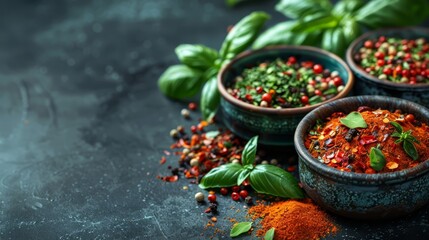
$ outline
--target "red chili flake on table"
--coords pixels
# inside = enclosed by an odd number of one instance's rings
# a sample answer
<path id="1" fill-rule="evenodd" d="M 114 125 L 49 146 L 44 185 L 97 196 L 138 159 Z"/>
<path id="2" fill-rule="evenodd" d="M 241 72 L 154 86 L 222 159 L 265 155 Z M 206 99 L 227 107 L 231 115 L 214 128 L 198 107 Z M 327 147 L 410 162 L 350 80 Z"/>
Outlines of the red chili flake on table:
<path id="1" fill-rule="evenodd" d="M 166 158 L 164 155 L 162 158 L 161 156 L 160 163 L 161 165 L 166 163 Z"/>

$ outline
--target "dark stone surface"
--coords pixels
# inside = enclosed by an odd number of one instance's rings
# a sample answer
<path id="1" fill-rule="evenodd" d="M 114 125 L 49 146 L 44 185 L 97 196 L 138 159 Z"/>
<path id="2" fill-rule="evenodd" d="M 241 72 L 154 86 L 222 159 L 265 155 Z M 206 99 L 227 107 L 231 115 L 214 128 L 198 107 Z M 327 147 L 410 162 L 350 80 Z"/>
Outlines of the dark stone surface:
<path id="1" fill-rule="evenodd" d="M 170 101 L 161 95 L 155 81 L 166 67 L 177 62 L 173 49 L 179 43 L 199 43 L 218 48 L 223 40 L 226 28 L 253 10 L 265 10 L 273 14 L 269 26 L 284 18 L 272 9 L 276 1 L 260 1 L 229 10 L 222 1 L 184 0 L 134 0 L 120 1 L 106 0 L 74 1 L 27 0 L 27 1 L 0 1 L 0 235 L 0 239 L 205 239 L 213 236 L 213 228 L 203 229 L 209 218 L 202 212 L 206 206 L 197 205 L 192 197 L 199 189 L 184 178 L 175 183 L 165 183 L 155 178 L 158 174 L 169 175 L 166 165 L 159 165 L 159 159 L 172 142 L 168 131 L 181 123 L 187 127 L 196 122 L 199 113 L 194 113 L 192 121 L 184 121 L 179 112 L 187 103 Z M 340 232 L 328 239 L 425 239 L 429 233 L 429 211 L 427 207 L 412 216 L 394 221 L 379 223 L 367 223 L 334 218 L 341 228 Z M 235 217 L 240 221 L 244 220 L 243 203 L 236 203 L 225 197 L 219 197 L 220 213 L 216 226 L 228 234 L 231 224 L 226 217 Z M 176 165 L 176 159 L 171 155 L 166 164 Z M 218 234 L 217 238 L 229 238 L 224 235 Z M 231 210 L 231 206 L 240 211 Z"/>

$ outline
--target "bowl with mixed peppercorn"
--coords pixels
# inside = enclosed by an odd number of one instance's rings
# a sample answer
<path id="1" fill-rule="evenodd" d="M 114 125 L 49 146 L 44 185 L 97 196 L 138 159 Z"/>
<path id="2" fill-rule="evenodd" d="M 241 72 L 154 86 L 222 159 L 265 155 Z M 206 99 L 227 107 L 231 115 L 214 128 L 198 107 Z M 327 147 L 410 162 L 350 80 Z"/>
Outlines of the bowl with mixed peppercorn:
<path id="1" fill-rule="evenodd" d="M 416 103 L 403 99 L 384 96 L 355 96 L 341 99 L 325 104 L 306 115 L 298 126 L 294 137 L 295 147 L 299 157 L 299 174 L 302 185 L 307 194 L 319 205 L 330 211 L 346 217 L 364 219 L 393 218 L 411 213 L 429 202 L 429 138 L 429 110 Z"/>
<path id="2" fill-rule="evenodd" d="M 259 134 L 259 142 L 266 145 L 275 145 L 280 146 L 293 145 L 293 135 L 297 125 L 306 114 L 315 108 L 327 102 L 347 96 L 350 92 L 354 83 L 352 74 L 346 63 L 334 54 L 317 48 L 304 46 L 278 46 L 244 52 L 222 68 L 218 75 L 218 86 L 221 96 L 220 107 L 225 126 L 241 137 L 247 139 Z"/>
<path id="3" fill-rule="evenodd" d="M 407 28 L 400 28 L 384 29 L 368 32 L 362 35 L 353 42 L 347 50 L 346 59 L 356 78 L 356 80 L 353 91 L 355 95 L 384 95 L 397 97 L 417 102 L 429 108 L 429 29 L 418 27 L 411 27 Z"/>

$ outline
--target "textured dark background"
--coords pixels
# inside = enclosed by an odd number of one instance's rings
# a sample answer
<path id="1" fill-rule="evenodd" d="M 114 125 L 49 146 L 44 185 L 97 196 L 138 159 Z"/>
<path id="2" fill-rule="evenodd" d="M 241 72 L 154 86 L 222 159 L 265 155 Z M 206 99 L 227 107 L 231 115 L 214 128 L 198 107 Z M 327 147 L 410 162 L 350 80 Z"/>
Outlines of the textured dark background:
<path id="1" fill-rule="evenodd" d="M 206 239 L 213 236 L 213 228 L 203 229 L 209 218 L 203 213 L 206 206 L 197 205 L 192 196 L 200 189 L 183 178 L 175 183 L 165 183 L 155 178 L 158 174 L 169 175 L 168 165 L 177 165 L 177 159 L 170 155 L 166 165 L 159 165 L 159 160 L 171 143 L 168 131 L 180 124 L 188 127 L 197 121 L 198 113 L 193 113 L 193 120 L 187 121 L 180 116 L 180 111 L 187 103 L 170 101 L 161 95 L 156 86 L 157 78 L 167 66 L 177 62 L 174 52 L 175 46 L 181 43 L 201 43 L 218 49 L 226 33 L 226 28 L 254 10 L 264 10 L 272 14 L 269 26 L 285 18 L 273 10 L 276 1 L 260 1 L 232 9 L 226 7 L 222 0 L 117 0 L 60 1 L 28 0 L 27 1 L 0 1 L 0 239 Z M 398 220 L 379 223 L 357 222 L 333 217 L 342 230 L 330 239 L 426 239 L 429 235 L 429 211 L 427 207 L 411 216 Z M 226 217 L 234 217 L 240 221 L 244 221 L 243 203 L 236 203 L 226 197 L 218 197 L 220 214 L 216 226 L 228 234 L 231 224 Z M 218 233 L 215 238 L 229 238 Z"/>

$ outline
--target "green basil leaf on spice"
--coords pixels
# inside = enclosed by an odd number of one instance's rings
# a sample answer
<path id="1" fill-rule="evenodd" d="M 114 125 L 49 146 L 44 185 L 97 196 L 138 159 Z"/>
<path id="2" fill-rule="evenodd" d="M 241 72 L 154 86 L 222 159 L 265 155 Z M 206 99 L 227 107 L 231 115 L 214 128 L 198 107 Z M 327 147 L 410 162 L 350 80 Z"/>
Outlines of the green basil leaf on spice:
<path id="1" fill-rule="evenodd" d="M 205 133 L 206 138 L 214 138 L 220 134 L 220 132 L 218 131 L 210 131 Z"/>
<path id="2" fill-rule="evenodd" d="M 167 96 L 171 98 L 178 99 L 183 99 L 192 97 L 197 94 L 203 84 L 202 73 L 201 71 L 191 68 L 185 65 L 173 65 L 168 68 L 160 77 L 158 81 L 158 86 L 162 93 Z"/>
<path id="3" fill-rule="evenodd" d="M 403 128 L 402 127 L 399 123 L 391 121 L 390 124 L 394 127 L 396 131 L 400 134 L 403 132 Z"/>
<path id="4" fill-rule="evenodd" d="M 242 164 L 245 165 L 252 165 L 254 162 L 256 155 L 258 139 L 258 136 L 254 136 L 247 142 L 243 150 L 242 155 Z"/>
<path id="5" fill-rule="evenodd" d="M 356 128 L 366 128 L 367 126 L 367 124 L 360 113 L 355 111 L 354 111 L 350 113 L 344 118 L 340 119 L 340 122 L 344 125 L 351 129 Z"/>
<path id="6" fill-rule="evenodd" d="M 358 22 L 370 28 L 395 27 L 415 25 L 420 23 L 429 17 L 429 1 L 425 0 L 388 0 L 390 1 L 382 0 L 371 0 L 366 5 L 359 9 L 355 17 Z"/>
<path id="7" fill-rule="evenodd" d="M 211 67 L 215 64 L 215 60 L 218 58 L 218 54 L 216 50 L 210 48 L 203 45 L 180 44 L 175 50 L 177 56 L 180 61 L 184 64 L 192 68 L 200 69 L 202 70 L 206 70 Z"/>
<path id="8" fill-rule="evenodd" d="M 240 164 L 231 163 L 229 164 L 221 165 L 221 166 L 214 168 L 207 173 L 201 180 L 199 186 L 200 188 L 204 189 L 208 188 L 227 187 L 234 186 L 237 184 L 237 180 L 240 174 L 244 169 Z"/>
<path id="9" fill-rule="evenodd" d="M 269 15 L 263 12 L 254 12 L 249 15 L 245 17 L 240 21 L 236 24 L 228 34 L 225 39 L 220 50 L 220 54 L 222 59 L 226 60 L 231 59 L 236 55 L 241 52 L 247 49 L 253 42 L 256 38 L 260 30 L 268 19 L 269 19 Z"/>
<path id="10" fill-rule="evenodd" d="M 381 150 L 375 147 L 372 147 L 370 151 L 370 165 L 374 170 L 379 171 L 383 169 L 386 164 L 385 156 L 384 155 Z"/>
<path id="11" fill-rule="evenodd" d="M 219 105 L 220 99 L 220 94 L 217 87 L 217 78 L 213 76 L 210 80 L 205 83 L 202 92 L 200 102 L 200 106 L 203 117 L 206 120 L 211 120 L 215 115 Z"/>
<path id="12" fill-rule="evenodd" d="M 283 13 L 286 17 L 294 19 L 303 17 L 309 15 L 322 12 L 329 12 L 332 7 L 330 0 L 282 0 L 276 5 L 275 9 L 280 12 Z"/>
<path id="13" fill-rule="evenodd" d="M 403 143 L 403 147 L 404 151 L 414 160 L 417 160 L 419 157 L 419 155 L 415 146 L 414 143 L 408 140 L 404 140 Z"/>
<path id="14" fill-rule="evenodd" d="M 253 169 L 253 165 L 246 165 L 248 166 L 244 166 L 244 170 L 240 172 L 240 176 L 239 174 L 237 181 L 237 186 L 239 186 L 248 178 L 250 174 Z"/>
<path id="15" fill-rule="evenodd" d="M 230 232 L 230 237 L 236 237 L 242 234 L 247 232 L 251 229 L 252 225 L 252 222 L 241 222 L 234 225 Z"/>
<path id="16" fill-rule="evenodd" d="M 273 228 L 271 228 L 266 232 L 264 236 L 264 240 L 272 240 L 274 239 L 275 229 L 276 228 L 271 227 Z"/>
<path id="17" fill-rule="evenodd" d="M 250 183 L 253 189 L 260 193 L 286 198 L 303 198 L 304 196 L 302 189 L 298 186 L 298 182 L 291 174 L 280 168 L 272 165 L 266 164 L 256 165 L 249 177 Z"/>

